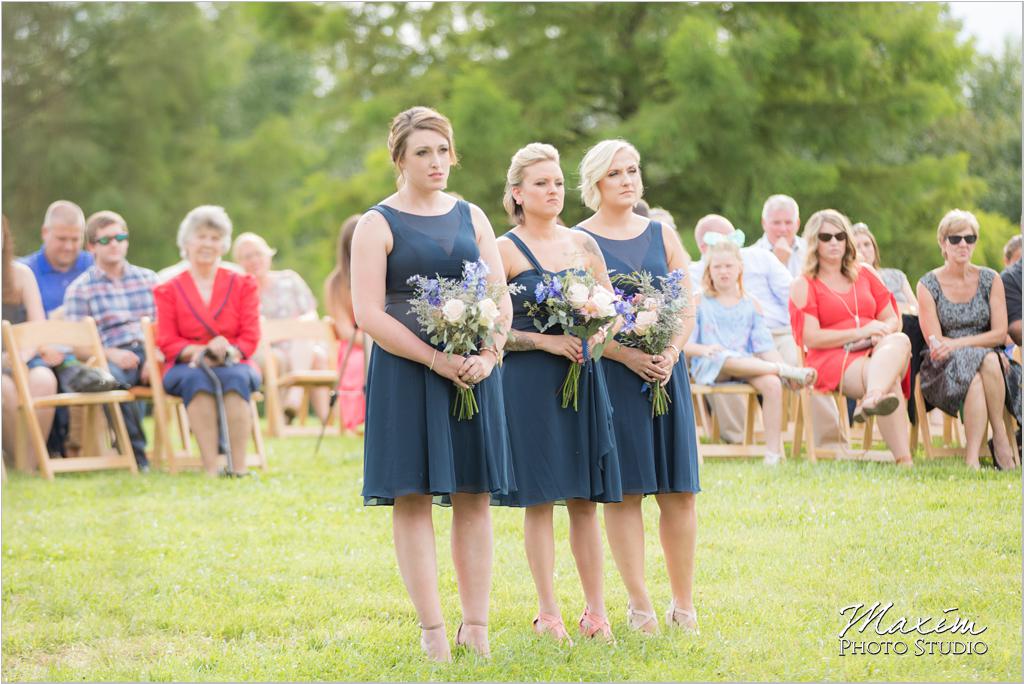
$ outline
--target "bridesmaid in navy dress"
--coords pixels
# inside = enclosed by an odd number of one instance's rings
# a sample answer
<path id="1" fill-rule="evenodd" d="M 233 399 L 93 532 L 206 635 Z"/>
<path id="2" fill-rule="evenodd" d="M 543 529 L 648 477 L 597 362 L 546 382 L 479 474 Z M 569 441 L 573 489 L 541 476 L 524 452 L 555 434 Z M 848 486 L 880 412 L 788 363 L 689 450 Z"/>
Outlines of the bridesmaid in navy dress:
<path id="1" fill-rule="evenodd" d="M 561 274 L 574 269 L 588 269 L 610 289 L 605 263 L 593 238 L 556 224 L 564 202 L 564 181 L 557 150 L 548 144 L 531 143 L 513 155 L 503 204 L 517 225 L 497 241 L 509 283 L 523 285 L 525 290 L 512 296 L 514 317 L 502 373 L 517 491 L 495 499 L 501 505 L 525 507 L 524 534 L 527 558 L 538 594 L 539 614 L 533 622 L 534 631 L 571 643 L 555 599 L 553 503 L 564 502 L 569 514 L 571 546 L 587 604 L 578 626 L 583 636 L 612 639 L 603 599 L 603 550 L 596 502 L 622 501 L 609 398 L 599 361 L 589 360 L 580 378 L 578 411 L 562 407 L 559 390 L 570 364 L 584 362 L 581 340 L 554 328 L 539 334 L 525 306 L 546 274 Z"/>
<path id="2" fill-rule="evenodd" d="M 660 508 L 660 536 L 672 592 L 666 621 L 669 626 L 695 631 L 698 625 L 692 597 L 696 532 L 695 494 L 699 491 L 698 456 L 692 404 L 686 366 L 680 350 L 693 328 L 692 305 L 679 335 L 659 354 L 652 355 L 611 342 L 606 348 L 602 363 L 614 409 L 614 424 L 622 476 L 623 502 L 605 506 L 605 523 L 612 553 L 628 593 L 627 620 L 629 627 L 646 632 L 657 632 L 658 622 L 646 588 L 644 576 L 644 531 L 641 504 L 645 495 L 654 495 Z M 602 251 L 610 273 L 631 273 L 643 270 L 659 277 L 679 268 L 686 275 L 689 258 L 674 230 L 631 212 L 642 195 L 639 152 L 624 140 L 604 140 L 589 150 L 580 164 L 581 188 L 584 203 L 596 213 L 579 226 L 596 240 Z M 664 381 L 671 400 L 668 414 L 652 418 L 649 394 L 644 391 L 646 382 L 654 380 Z M 687 274 L 683 284 L 692 297 L 692 288 Z"/>
<path id="3" fill-rule="evenodd" d="M 399 176 L 397 191 L 364 214 L 357 225 L 352 244 L 352 294 L 356 322 L 375 342 L 369 367 L 364 455 L 364 501 L 366 505 L 393 505 L 394 540 L 399 568 L 420 620 L 422 650 L 433 660 L 446 661 L 451 659 L 439 597 L 431 502 L 453 505 L 452 552 L 464 618 L 454 641 L 484 655 L 489 654 L 487 623 L 492 564 L 492 533 L 489 505 L 491 496 L 506 494 L 513 485 L 500 374 L 493 372 L 506 339 L 500 335 L 495 346 L 465 358 L 445 355 L 427 342 L 408 304 L 413 291 L 406 281 L 413 274 L 460 278 L 464 261 L 482 257 L 490 267 L 492 280 L 505 282 L 492 228 L 482 210 L 443 192 L 455 154 L 451 125 L 443 115 L 424 107 L 415 107 L 394 117 L 387 143 Z M 454 384 L 463 387 L 474 384 L 481 413 L 464 422 L 449 415 Z M 507 295 L 499 303 L 504 321 L 511 318 L 511 304 Z"/>

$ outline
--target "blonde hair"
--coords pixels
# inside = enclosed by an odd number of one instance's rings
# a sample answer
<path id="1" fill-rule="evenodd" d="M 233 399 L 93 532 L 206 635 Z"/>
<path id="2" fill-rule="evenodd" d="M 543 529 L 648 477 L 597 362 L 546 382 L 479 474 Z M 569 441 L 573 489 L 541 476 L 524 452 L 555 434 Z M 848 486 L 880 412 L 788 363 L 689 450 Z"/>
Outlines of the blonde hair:
<path id="1" fill-rule="evenodd" d="M 715 256 L 731 256 L 739 262 L 739 272 L 737 280 L 740 296 L 744 296 L 743 283 L 743 265 L 742 254 L 738 245 L 728 240 L 724 240 L 708 247 L 703 257 L 704 263 L 704 270 L 702 276 L 702 288 L 708 296 L 716 297 L 720 294 L 715 287 L 711 274 L 711 267 Z"/>
<path id="2" fill-rule="evenodd" d="M 818 243 L 818 234 L 823 226 L 827 224 L 839 229 L 846 234 L 845 249 L 840 268 L 842 274 L 854 282 L 859 271 L 856 259 L 856 248 L 853 243 L 851 226 L 848 217 L 833 209 L 826 209 L 814 213 L 808 220 L 804 228 L 804 237 L 807 243 L 807 249 L 804 267 L 804 274 L 811 278 L 816 278 L 819 270 L 819 262 L 817 253 Z"/>
<path id="3" fill-rule="evenodd" d="M 591 211 L 596 211 L 600 208 L 601 196 L 597 185 L 608 171 L 615 155 L 622 150 L 627 150 L 635 156 L 639 166 L 640 160 L 640 154 L 632 144 L 622 139 L 608 139 L 600 142 L 591 147 L 586 153 L 579 166 L 580 180 L 579 188 L 583 202 Z M 643 193 L 643 186 L 641 181 L 640 188 L 640 197 Z"/>
<path id="4" fill-rule="evenodd" d="M 968 211 L 957 209 L 953 209 L 946 214 L 939 223 L 937 231 L 937 236 L 939 243 L 944 242 L 949 235 L 966 227 L 972 231 L 975 236 L 978 236 L 980 232 L 980 226 L 978 221 L 974 214 Z"/>
<path id="5" fill-rule="evenodd" d="M 457 164 L 457 157 L 455 147 L 453 130 L 450 121 L 442 114 L 425 106 L 416 106 L 401 112 L 393 118 L 390 129 L 387 142 L 389 152 L 397 173 L 397 184 L 400 188 L 404 182 L 402 176 L 399 162 L 405 153 L 409 136 L 416 130 L 429 130 L 438 133 L 447 140 L 449 147 L 449 157 L 452 165 Z"/>
<path id="6" fill-rule="evenodd" d="M 862 235 L 867 236 L 872 244 L 874 251 L 874 258 L 871 264 L 875 269 L 880 269 L 880 256 L 878 244 L 875 237 L 866 224 L 859 222 L 851 226 L 851 233 L 854 237 Z"/>
<path id="7" fill-rule="evenodd" d="M 506 211 L 516 224 L 520 225 L 524 222 L 525 216 L 522 206 L 513 199 L 512 188 L 520 186 L 523 182 L 526 168 L 538 163 L 546 161 L 552 161 L 558 165 L 560 161 L 558 150 L 550 144 L 535 142 L 527 145 L 516 152 L 511 159 L 511 163 L 506 175 L 506 182 L 502 204 Z"/>
<path id="8" fill-rule="evenodd" d="M 247 242 L 254 244 L 265 256 L 273 256 L 277 253 L 276 249 L 271 248 L 264 238 L 259 235 L 252 232 L 243 232 L 237 236 L 234 242 L 232 250 L 232 256 L 235 261 L 239 261 L 239 249 L 241 245 Z"/>

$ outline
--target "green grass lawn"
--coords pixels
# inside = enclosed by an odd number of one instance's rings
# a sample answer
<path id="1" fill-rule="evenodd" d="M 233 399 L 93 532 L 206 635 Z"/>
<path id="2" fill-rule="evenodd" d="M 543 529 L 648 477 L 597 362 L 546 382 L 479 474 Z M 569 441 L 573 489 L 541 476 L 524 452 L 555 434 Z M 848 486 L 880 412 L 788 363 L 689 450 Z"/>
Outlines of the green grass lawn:
<path id="1" fill-rule="evenodd" d="M 618 644 L 584 643 L 568 649 L 530 634 L 536 603 L 522 547 L 521 511 L 495 509 L 496 558 L 491 618 L 492 661 L 459 654 L 451 665 L 431 665 L 420 655 L 415 616 L 399 578 L 390 539 L 390 511 L 361 507 L 361 443 L 333 437 L 314 458 L 313 439 L 270 440 L 270 472 L 242 481 L 212 480 L 196 475 L 100 473 L 59 476 L 53 484 L 12 472 L 2 492 L 3 679 L 8 680 L 820 680 L 1018 680 L 1021 673 L 1021 483 L 1019 473 L 970 472 L 954 461 L 921 463 L 911 472 L 879 464 L 789 461 L 772 471 L 755 462 L 709 462 L 703 467 L 695 598 L 702 626 L 698 636 L 667 632 L 647 639 L 625 628 L 625 593 L 607 553 L 605 590 Z M 952 606 L 987 630 L 979 637 L 989 648 L 985 655 L 915 655 L 916 634 L 900 637 L 910 645 L 908 655 L 838 655 L 842 606 L 895 602 L 887 618 L 936 616 Z M 583 609 L 582 597 L 568 545 L 566 512 L 557 512 L 557 588 L 567 623 Z M 451 637 L 458 622 L 458 601 L 448 546 L 449 509 L 435 509 L 443 603 Z M 653 501 L 646 507 L 649 586 L 660 617 L 670 597 L 657 539 L 657 511 Z"/>

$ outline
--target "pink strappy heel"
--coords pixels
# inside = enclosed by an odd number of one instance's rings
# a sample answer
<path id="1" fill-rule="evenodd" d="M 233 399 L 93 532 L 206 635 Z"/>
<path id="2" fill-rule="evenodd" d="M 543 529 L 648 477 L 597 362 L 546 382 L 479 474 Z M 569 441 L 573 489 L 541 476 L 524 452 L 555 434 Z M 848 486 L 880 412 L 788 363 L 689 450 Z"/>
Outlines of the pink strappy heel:
<path id="1" fill-rule="evenodd" d="M 600 634 L 607 642 L 614 642 L 614 638 L 611 631 L 611 627 L 606 617 L 597 615 L 591 612 L 587 606 L 579 621 L 579 628 L 582 635 L 587 638 L 592 638 Z"/>
<path id="2" fill-rule="evenodd" d="M 566 629 L 561 617 L 549 614 L 539 613 L 537 617 L 533 620 L 533 630 L 538 634 L 548 634 L 557 641 L 562 642 L 566 642 L 570 647 L 574 644 Z"/>

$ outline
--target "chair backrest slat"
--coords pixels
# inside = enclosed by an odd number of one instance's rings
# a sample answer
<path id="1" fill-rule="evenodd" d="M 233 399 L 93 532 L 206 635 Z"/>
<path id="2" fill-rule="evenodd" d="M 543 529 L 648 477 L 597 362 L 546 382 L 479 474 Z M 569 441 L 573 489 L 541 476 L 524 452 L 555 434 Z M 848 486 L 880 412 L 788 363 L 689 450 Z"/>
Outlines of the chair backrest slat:
<path id="1" fill-rule="evenodd" d="M 317 320 L 280 319 L 262 319 L 261 324 L 261 339 L 268 344 L 294 339 L 304 339 L 316 342 L 333 343 L 337 341 L 333 320 L 328 317 Z"/>

